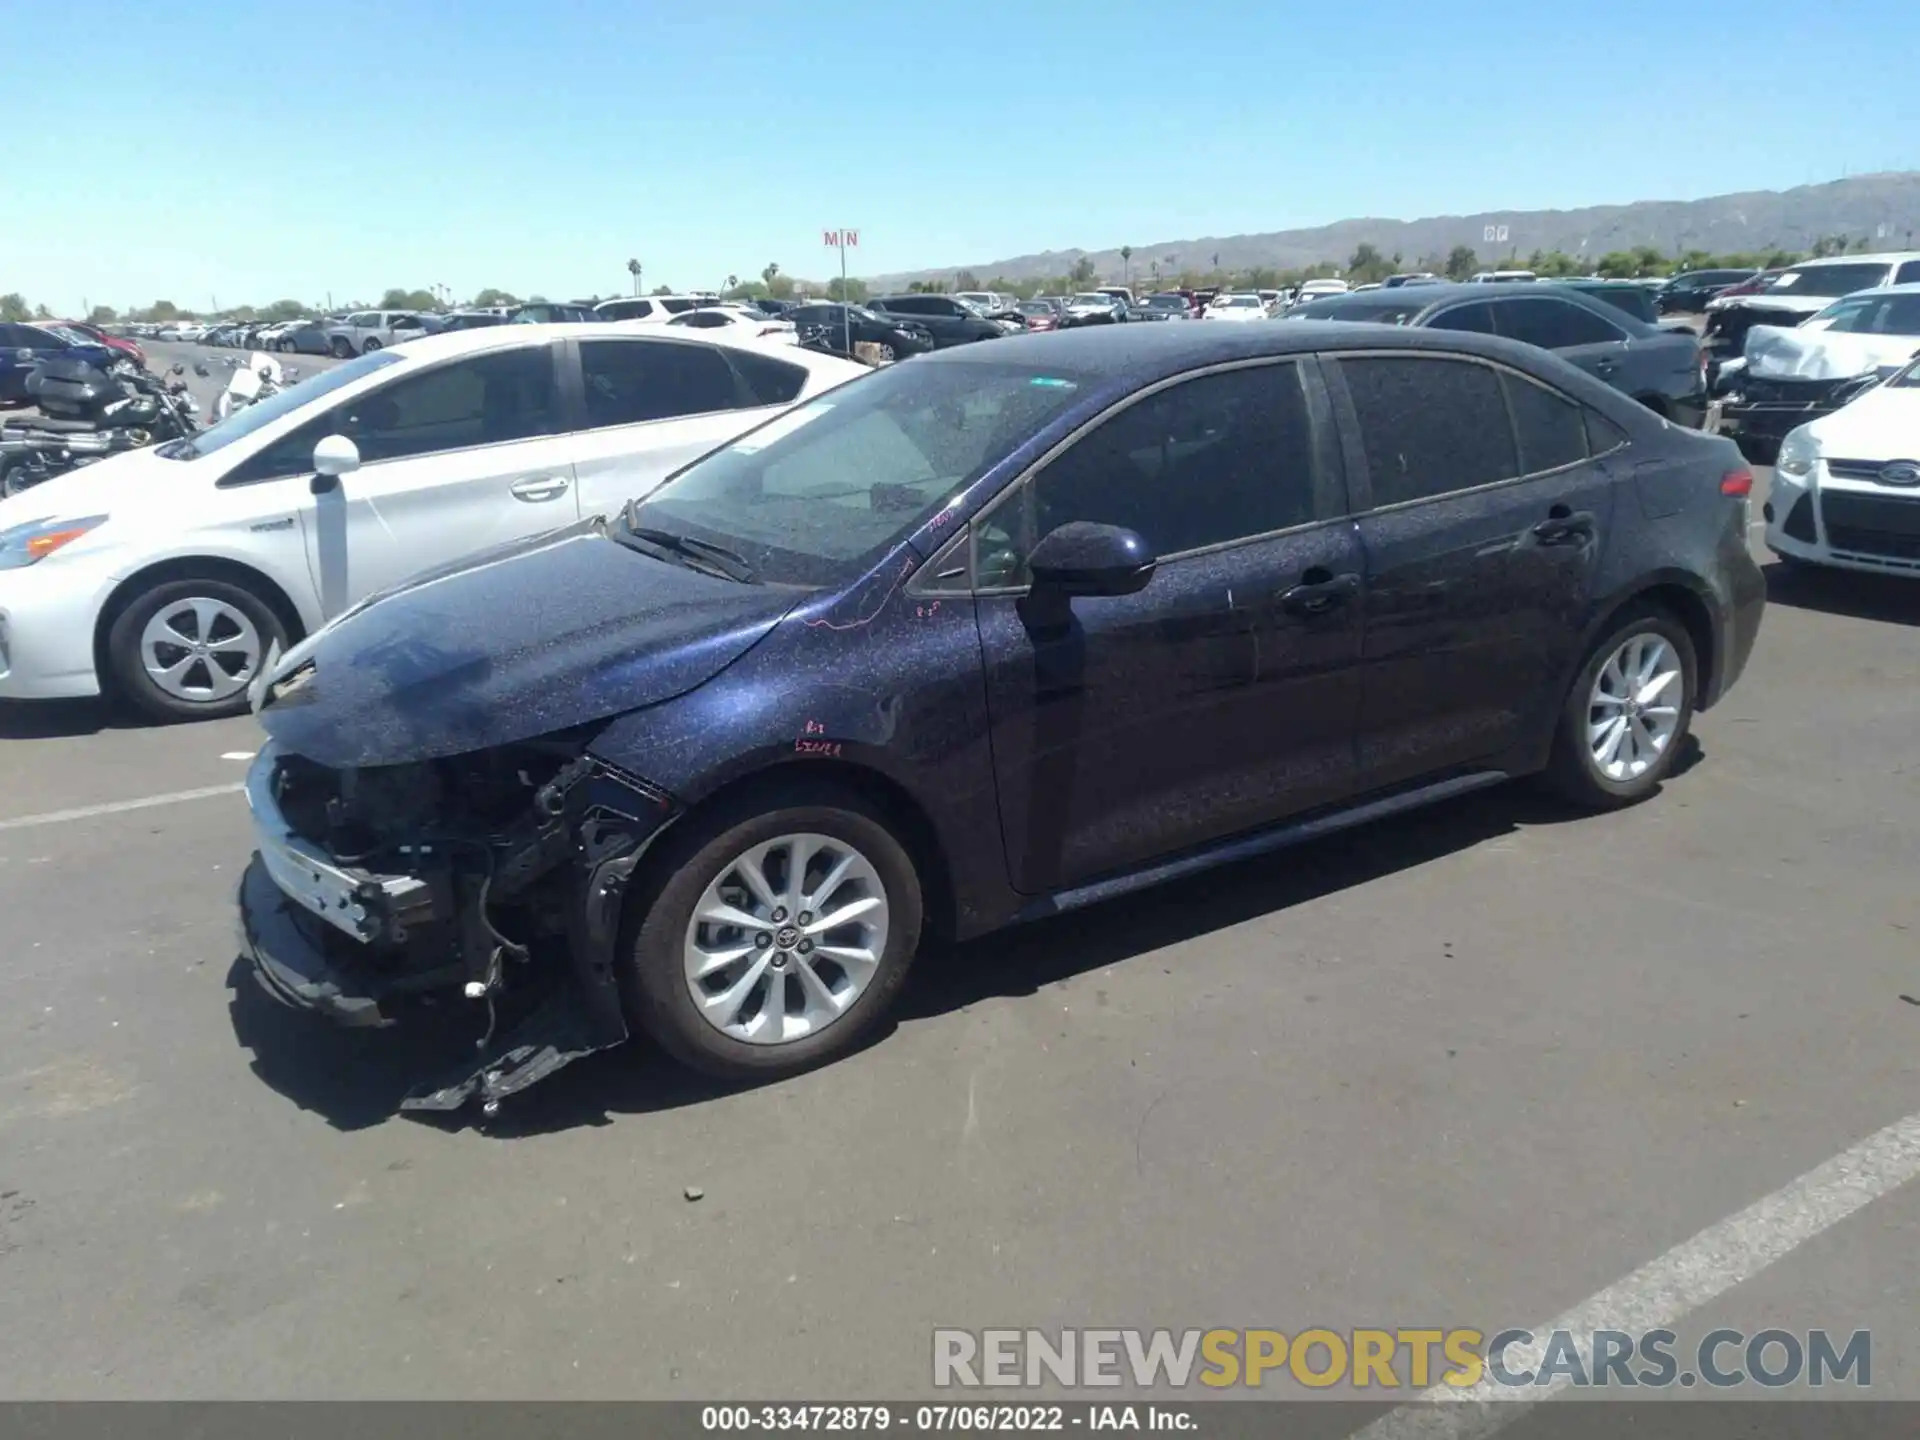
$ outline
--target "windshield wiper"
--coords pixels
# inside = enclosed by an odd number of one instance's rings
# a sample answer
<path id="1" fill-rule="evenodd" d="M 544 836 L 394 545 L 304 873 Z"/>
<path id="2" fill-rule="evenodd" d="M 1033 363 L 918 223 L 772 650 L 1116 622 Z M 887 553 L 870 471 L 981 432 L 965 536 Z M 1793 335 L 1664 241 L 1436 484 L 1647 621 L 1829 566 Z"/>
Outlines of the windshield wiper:
<path id="1" fill-rule="evenodd" d="M 758 583 L 757 575 L 750 563 L 744 557 L 729 549 L 703 540 L 669 531 L 634 524 L 630 505 L 625 526 L 626 532 L 637 539 L 677 555 L 686 560 L 696 561 L 728 578 L 744 583 Z"/>

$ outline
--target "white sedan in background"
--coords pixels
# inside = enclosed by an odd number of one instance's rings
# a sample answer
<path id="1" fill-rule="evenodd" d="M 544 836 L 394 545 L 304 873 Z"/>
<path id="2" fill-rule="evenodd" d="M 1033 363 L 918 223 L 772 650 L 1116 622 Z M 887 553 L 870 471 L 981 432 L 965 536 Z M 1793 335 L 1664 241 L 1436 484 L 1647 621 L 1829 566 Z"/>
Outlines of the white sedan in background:
<path id="1" fill-rule="evenodd" d="M 1780 445 L 1765 512 L 1767 544 L 1785 561 L 1920 577 L 1920 362 L 1916 360 L 1835 412 L 1790 431 Z"/>
<path id="2" fill-rule="evenodd" d="M 1258 294 L 1246 293 L 1236 293 L 1218 296 L 1202 314 L 1202 320 L 1240 322 L 1264 320 L 1270 318 L 1270 310 Z"/>
<path id="3" fill-rule="evenodd" d="M 668 328 L 676 330 L 695 330 L 711 333 L 723 333 L 738 339 L 755 339 L 778 343 L 797 344 L 797 328 L 792 322 L 767 316 L 749 306 L 722 303 L 705 306 L 674 316 L 665 322 Z"/>
<path id="4" fill-rule="evenodd" d="M 737 336 L 610 323 L 491 327 L 436 335 L 359 356 L 265 399 L 188 438 L 116 456 L 0 501 L 0 700 L 119 694 L 159 718 L 211 717 L 245 710 L 248 688 L 275 644 L 284 649 L 357 601 L 445 561 L 618 509 L 684 464 L 868 368 L 852 361 Z"/>

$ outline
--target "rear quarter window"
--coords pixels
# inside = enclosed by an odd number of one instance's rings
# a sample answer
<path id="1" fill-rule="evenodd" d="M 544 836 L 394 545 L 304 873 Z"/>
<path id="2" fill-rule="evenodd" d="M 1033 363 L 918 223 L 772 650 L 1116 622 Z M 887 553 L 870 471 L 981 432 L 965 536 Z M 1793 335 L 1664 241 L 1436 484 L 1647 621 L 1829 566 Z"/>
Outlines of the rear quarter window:
<path id="1" fill-rule="evenodd" d="M 760 405 L 775 405 L 791 403 L 800 396 L 805 387 L 809 372 L 800 366 L 750 352 L 740 351 L 730 356 L 733 365 L 751 394 Z"/>

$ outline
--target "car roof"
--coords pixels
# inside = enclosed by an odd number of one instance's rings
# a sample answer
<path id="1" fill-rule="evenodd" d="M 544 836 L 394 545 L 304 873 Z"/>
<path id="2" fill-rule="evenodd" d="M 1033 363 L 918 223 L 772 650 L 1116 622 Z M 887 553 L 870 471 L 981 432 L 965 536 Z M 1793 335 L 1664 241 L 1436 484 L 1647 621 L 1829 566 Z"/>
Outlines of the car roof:
<path id="1" fill-rule="evenodd" d="M 1540 368 L 1542 351 L 1499 336 L 1338 321 L 1278 320 L 1244 325 L 1131 325 L 1083 328 L 1012 335 L 988 344 L 958 346 L 913 358 L 912 365 L 1016 363 L 1023 366 L 1055 366 L 1087 376 L 1129 377 L 1143 384 L 1205 365 L 1237 360 L 1356 349 L 1430 349 L 1487 356 L 1531 371 Z"/>
<path id="2" fill-rule="evenodd" d="M 1781 268 L 1788 270 L 1800 270 L 1812 268 L 1826 268 L 1840 265 L 1857 264 L 1884 264 L 1889 265 L 1911 261 L 1920 261 L 1920 251 L 1904 251 L 1841 255 L 1805 260 Z"/>
<path id="3" fill-rule="evenodd" d="M 510 324 L 436 333 L 402 342 L 386 352 L 415 361 L 437 361 L 545 340 L 564 338 L 577 340 L 614 339 L 671 345 L 721 345 L 789 361 L 810 369 L 852 375 L 868 373 L 865 365 L 786 344 L 769 343 L 755 337 L 731 336 L 722 329 L 677 332 L 657 327 L 610 321 L 602 322 Z"/>

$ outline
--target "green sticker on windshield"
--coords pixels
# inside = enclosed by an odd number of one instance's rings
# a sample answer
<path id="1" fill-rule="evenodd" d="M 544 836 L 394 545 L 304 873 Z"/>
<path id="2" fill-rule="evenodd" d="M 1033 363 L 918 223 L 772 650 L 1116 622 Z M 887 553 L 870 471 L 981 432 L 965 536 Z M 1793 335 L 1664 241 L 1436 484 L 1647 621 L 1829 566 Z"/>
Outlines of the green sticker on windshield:
<path id="1" fill-rule="evenodd" d="M 1077 388 L 1074 382 L 1059 378 L 1051 377 L 1032 377 L 1028 383 L 1033 386 L 1070 389 Z"/>

